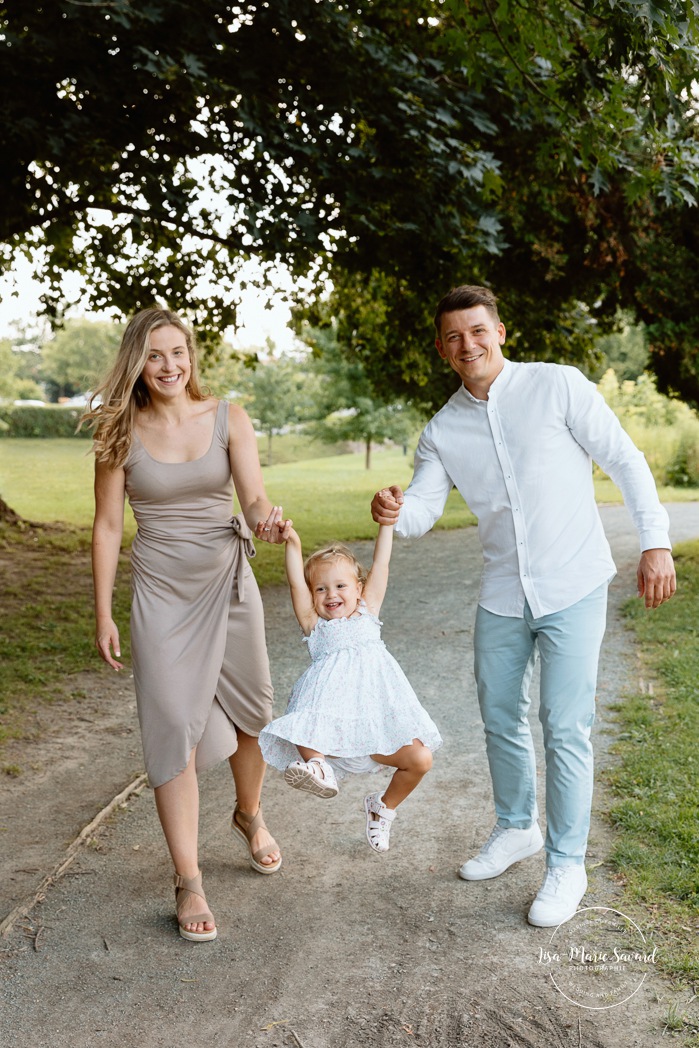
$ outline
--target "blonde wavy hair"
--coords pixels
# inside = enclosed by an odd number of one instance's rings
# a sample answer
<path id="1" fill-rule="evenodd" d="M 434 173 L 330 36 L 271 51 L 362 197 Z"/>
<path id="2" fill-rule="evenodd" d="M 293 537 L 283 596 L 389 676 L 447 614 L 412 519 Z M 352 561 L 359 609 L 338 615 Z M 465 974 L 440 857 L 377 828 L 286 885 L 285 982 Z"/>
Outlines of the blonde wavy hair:
<path id="1" fill-rule="evenodd" d="M 356 572 L 358 581 L 364 586 L 368 573 L 347 547 L 339 543 L 334 543 L 328 546 L 316 551 L 307 558 L 304 564 L 304 576 L 307 586 L 312 590 L 312 573 L 314 569 L 326 563 L 342 559 L 347 560 Z"/>
<path id="2" fill-rule="evenodd" d="M 167 326 L 175 327 L 184 334 L 191 365 L 191 374 L 186 386 L 187 393 L 195 401 L 205 400 L 209 392 L 202 387 L 199 378 L 196 341 L 192 332 L 176 314 L 164 308 L 152 307 L 141 311 L 132 318 L 125 329 L 114 366 L 89 399 L 88 408 L 81 419 L 80 426 L 85 425 L 95 429 L 93 449 L 97 460 L 106 464 L 113 470 L 124 465 L 130 449 L 135 419 L 138 413 L 150 405 L 150 395 L 141 376 L 150 351 L 150 335 L 156 329 Z"/>

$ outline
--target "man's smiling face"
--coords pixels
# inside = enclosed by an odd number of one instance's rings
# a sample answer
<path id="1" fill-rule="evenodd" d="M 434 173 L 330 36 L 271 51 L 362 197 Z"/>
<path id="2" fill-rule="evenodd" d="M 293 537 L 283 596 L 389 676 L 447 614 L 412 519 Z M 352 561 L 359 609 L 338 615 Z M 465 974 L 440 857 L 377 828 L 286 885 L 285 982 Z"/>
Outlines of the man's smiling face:
<path id="1" fill-rule="evenodd" d="M 440 336 L 435 343 L 440 356 L 449 363 L 472 395 L 478 399 L 486 399 L 490 386 L 505 365 L 501 347 L 504 343 L 506 334 L 504 325 L 495 319 L 484 304 L 473 307 L 443 314 L 440 323 Z"/>

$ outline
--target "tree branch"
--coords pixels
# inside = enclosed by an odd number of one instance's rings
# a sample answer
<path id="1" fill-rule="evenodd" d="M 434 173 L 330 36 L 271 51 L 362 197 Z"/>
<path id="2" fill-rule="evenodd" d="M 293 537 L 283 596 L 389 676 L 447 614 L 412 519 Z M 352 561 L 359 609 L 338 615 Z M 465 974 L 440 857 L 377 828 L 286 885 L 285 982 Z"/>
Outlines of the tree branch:
<path id="1" fill-rule="evenodd" d="M 74 203 L 76 212 L 92 209 L 105 210 L 115 214 L 129 214 L 151 222 L 156 222 L 195 237 L 202 240 L 208 240 L 228 248 L 232 246 L 232 237 L 221 236 L 211 231 L 200 230 L 190 221 L 168 217 L 157 216 L 152 213 L 124 203 L 106 205 L 93 202 L 87 202 L 77 199 Z M 236 245 L 241 248 L 242 244 Z"/>
<path id="2" fill-rule="evenodd" d="M 545 92 L 539 86 L 526 72 L 519 64 L 514 56 L 509 49 L 501 34 L 492 12 L 488 0 L 484 0 L 484 5 L 495 34 L 505 54 L 520 74 L 525 82 L 537 93 L 567 117 L 569 117 L 567 110 L 559 103 Z"/>
<path id="3" fill-rule="evenodd" d="M 231 236 L 222 236 L 210 231 L 200 230 L 190 221 L 168 217 L 160 217 L 152 213 L 121 202 L 117 204 L 94 201 L 84 201 L 80 199 L 65 198 L 56 210 L 78 214 L 83 213 L 90 209 L 106 211 L 114 215 L 127 214 L 135 216 L 147 221 L 156 222 L 195 237 L 201 240 L 207 240 L 221 245 L 230 249 L 234 244 Z M 40 220 L 21 230 L 22 235 L 33 229 L 39 229 L 56 221 L 56 211 L 53 211 Z M 240 250 L 244 249 L 240 240 L 235 246 Z"/>

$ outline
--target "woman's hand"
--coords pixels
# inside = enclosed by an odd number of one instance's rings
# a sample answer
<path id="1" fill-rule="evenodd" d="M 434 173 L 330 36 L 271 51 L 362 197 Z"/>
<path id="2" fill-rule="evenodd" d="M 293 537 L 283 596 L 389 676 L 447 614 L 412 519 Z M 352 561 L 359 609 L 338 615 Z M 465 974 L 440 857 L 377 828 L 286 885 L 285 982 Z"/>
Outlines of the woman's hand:
<path id="1" fill-rule="evenodd" d="M 288 541 L 291 531 L 293 522 L 289 519 L 282 519 L 282 506 L 274 506 L 266 520 L 259 520 L 256 526 L 254 534 L 257 539 L 274 544 L 282 544 Z"/>
<path id="2" fill-rule="evenodd" d="M 115 660 L 121 656 L 119 634 L 115 622 L 111 619 L 97 625 L 96 646 L 100 656 L 109 666 L 118 671 L 123 668 L 123 664 Z"/>

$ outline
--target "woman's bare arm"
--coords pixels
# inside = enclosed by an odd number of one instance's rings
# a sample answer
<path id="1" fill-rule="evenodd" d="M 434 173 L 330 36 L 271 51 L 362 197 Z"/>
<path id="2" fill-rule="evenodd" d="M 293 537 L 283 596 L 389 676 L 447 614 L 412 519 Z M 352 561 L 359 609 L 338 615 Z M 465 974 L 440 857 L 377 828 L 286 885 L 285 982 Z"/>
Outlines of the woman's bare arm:
<path id="1" fill-rule="evenodd" d="M 112 618 L 112 601 L 123 531 L 125 488 L 125 474 L 123 468 L 111 469 L 103 463 L 95 462 L 95 513 L 92 536 L 92 566 L 95 602 L 96 632 L 96 644 L 99 654 L 106 663 L 116 670 L 122 669 L 122 664 L 116 660 L 121 656 L 118 629 Z"/>
<path id="2" fill-rule="evenodd" d="M 256 437 L 250 420 L 246 412 L 239 405 L 229 404 L 229 454 L 231 469 L 237 495 L 242 512 L 248 525 L 258 538 L 264 541 L 278 544 L 284 541 L 281 535 L 283 528 L 280 510 L 272 505 L 266 493 L 259 457 Z M 257 528 L 261 522 L 265 524 L 264 528 Z"/>

